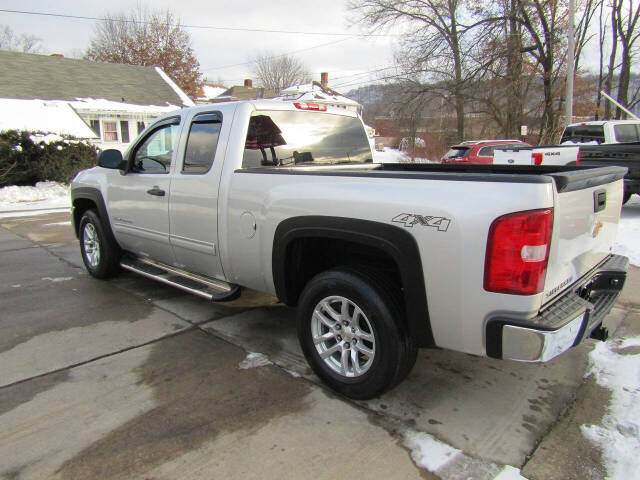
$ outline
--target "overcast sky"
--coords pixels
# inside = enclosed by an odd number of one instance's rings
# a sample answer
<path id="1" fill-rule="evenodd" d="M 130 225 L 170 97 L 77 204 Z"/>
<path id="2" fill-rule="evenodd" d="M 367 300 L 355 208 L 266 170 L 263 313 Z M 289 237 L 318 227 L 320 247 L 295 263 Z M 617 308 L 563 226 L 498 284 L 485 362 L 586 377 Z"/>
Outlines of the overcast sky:
<path id="1" fill-rule="evenodd" d="M 321 71 L 329 71 L 331 84 L 348 90 L 381 74 L 362 75 L 363 72 L 389 66 L 393 63 L 393 37 L 379 37 L 373 38 L 252 32 L 241 32 L 188 28 L 196 55 L 200 63 L 203 74 L 212 81 L 220 80 L 228 86 L 242 83 L 242 79 L 252 77 L 251 65 L 229 66 L 249 61 L 257 52 L 268 51 L 278 54 L 294 52 L 307 66 L 314 79 L 319 80 Z M 154 9 L 171 8 L 185 25 L 204 25 L 303 31 L 307 32 L 364 33 L 358 26 L 351 26 L 345 0 L 282 0 L 267 2 L 252 0 L 236 0 L 229 2 L 210 0 L 183 0 L 179 2 L 164 0 L 156 0 L 146 3 Z M 8 25 L 17 33 L 33 34 L 41 38 L 46 53 L 61 53 L 69 56 L 87 48 L 94 28 L 95 21 L 19 14 L 0 12 L 0 24 Z M 40 0 L 2 0 L 0 9 L 56 13 L 71 15 L 100 17 L 107 13 L 128 11 L 136 6 L 136 0 L 112 0 L 99 7 L 85 0 L 64 0 L 55 2 Z M 328 43 L 333 44 L 313 48 Z"/>
<path id="2" fill-rule="evenodd" d="M 348 33 L 355 36 L 313 35 L 231 31 L 197 28 L 186 28 L 191 36 L 194 49 L 204 75 L 213 82 L 219 81 L 228 86 L 241 84 L 243 79 L 252 77 L 252 66 L 248 63 L 257 53 L 269 51 L 277 54 L 292 53 L 303 61 L 314 79 L 319 80 L 321 71 L 328 71 L 331 86 L 344 93 L 394 71 L 367 72 L 392 66 L 395 37 L 362 37 L 357 34 L 367 33 L 357 25 L 351 25 L 345 0 L 281 0 L 273 1 L 235 0 L 228 2 L 213 0 L 152 0 L 145 4 L 158 11 L 170 8 L 178 15 L 184 25 L 251 28 L 314 32 Z M 96 21 L 0 12 L 0 24 L 8 25 L 17 33 L 33 34 L 41 38 L 46 53 L 60 53 L 69 56 L 81 54 L 88 47 Z M 110 0 L 107 7 L 95 7 L 96 2 L 81 0 L 0 0 L 0 9 L 55 13 L 80 16 L 101 17 L 107 13 L 127 12 L 136 7 L 136 0 Z M 581 65 L 594 69 L 597 65 L 597 48 L 586 48 Z M 376 30 L 376 34 L 397 33 Z"/>

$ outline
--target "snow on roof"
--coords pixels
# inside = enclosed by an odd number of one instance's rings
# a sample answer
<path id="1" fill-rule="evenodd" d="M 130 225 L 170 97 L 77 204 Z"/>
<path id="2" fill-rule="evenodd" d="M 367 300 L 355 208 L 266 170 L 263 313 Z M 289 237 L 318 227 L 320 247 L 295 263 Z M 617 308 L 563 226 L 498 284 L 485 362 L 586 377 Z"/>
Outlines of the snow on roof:
<path id="1" fill-rule="evenodd" d="M 73 136 L 79 138 L 98 138 L 92 129 L 84 122 L 66 101 L 53 101 L 14 99 L 0 99 L 0 131 L 11 130 L 24 130 Z"/>
<path id="2" fill-rule="evenodd" d="M 166 106 L 148 105 L 138 105 L 102 99 L 86 98 L 77 98 L 76 101 L 72 101 L 68 102 L 73 108 L 79 111 L 105 112 L 136 113 L 144 113 L 156 115 L 180 109 L 179 106 L 168 104 Z"/>
<path id="3" fill-rule="evenodd" d="M 215 98 L 219 96 L 228 90 L 226 87 L 207 85 L 206 84 L 202 86 L 203 95 L 198 98 L 201 99 L 210 99 Z"/>
<path id="4" fill-rule="evenodd" d="M 155 67 L 155 69 L 158 73 L 180 98 L 185 106 L 192 107 L 190 106 L 195 106 L 195 103 L 185 94 L 183 90 L 178 87 L 170 77 L 159 67 Z"/>
<path id="5" fill-rule="evenodd" d="M 359 106 L 359 103 L 344 96 L 339 94 L 335 94 L 323 89 L 319 84 L 311 83 L 312 84 L 295 85 L 281 90 L 280 96 L 275 98 L 282 100 L 296 100 L 306 102 L 324 103 L 348 106 Z"/>

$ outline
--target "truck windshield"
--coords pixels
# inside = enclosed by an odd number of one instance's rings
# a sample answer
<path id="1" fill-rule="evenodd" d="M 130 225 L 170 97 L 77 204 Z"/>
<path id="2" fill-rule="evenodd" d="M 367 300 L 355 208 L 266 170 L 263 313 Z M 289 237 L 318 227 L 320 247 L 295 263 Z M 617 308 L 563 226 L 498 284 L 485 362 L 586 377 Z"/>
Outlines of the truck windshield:
<path id="1" fill-rule="evenodd" d="M 369 142 L 361 121 L 357 118 L 348 116 L 310 112 L 284 111 L 257 111 L 252 114 L 249 124 L 242 164 L 243 168 L 252 168 L 268 166 L 282 166 L 349 163 L 368 163 L 373 161 Z"/>
<path id="2" fill-rule="evenodd" d="M 579 143 L 585 143 L 594 142 L 601 143 L 605 142 L 604 129 L 602 125 L 579 125 L 577 126 L 569 126 L 565 128 L 560 143 L 562 144 L 566 142 Z"/>

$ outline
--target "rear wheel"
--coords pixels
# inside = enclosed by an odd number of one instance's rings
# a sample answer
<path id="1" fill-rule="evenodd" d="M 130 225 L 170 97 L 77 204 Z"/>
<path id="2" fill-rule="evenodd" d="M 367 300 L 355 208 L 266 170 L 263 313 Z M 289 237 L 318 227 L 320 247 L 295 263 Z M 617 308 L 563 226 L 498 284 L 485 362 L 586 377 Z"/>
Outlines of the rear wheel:
<path id="1" fill-rule="evenodd" d="M 401 381 L 409 372 L 415 361 L 416 350 L 407 334 L 402 318 L 402 310 L 396 298 L 385 286 L 381 278 L 373 272 L 355 268 L 345 268 L 326 271 L 315 276 L 306 286 L 300 298 L 297 315 L 298 336 L 305 356 L 316 374 L 333 389 L 346 396 L 357 399 L 365 399 L 379 395 Z"/>
<path id="2" fill-rule="evenodd" d="M 630 199 L 632 195 L 632 193 L 630 192 L 624 192 L 623 197 L 623 204 L 626 204 Z"/>
<path id="3" fill-rule="evenodd" d="M 116 274 L 119 270 L 120 250 L 117 244 L 110 240 L 106 234 L 100 218 L 94 210 L 87 210 L 81 217 L 79 225 L 79 236 L 81 252 L 83 261 L 88 272 L 94 277 L 103 279 L 108 278 Z"/>

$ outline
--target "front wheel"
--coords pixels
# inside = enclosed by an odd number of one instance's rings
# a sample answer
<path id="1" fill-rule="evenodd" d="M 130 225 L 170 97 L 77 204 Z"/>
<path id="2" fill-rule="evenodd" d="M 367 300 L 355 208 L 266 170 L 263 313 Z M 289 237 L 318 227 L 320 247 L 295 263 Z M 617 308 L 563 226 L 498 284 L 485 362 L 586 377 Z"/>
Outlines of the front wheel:
<path id="1" fill-rule="evenodd" d="M 88 272 L 93 276 L 101 279 L 108 278 L 116 274 L 119 270 L 120 249 L 106 234 L 100 218 L 94 210 L 87 210 L 81 217 L 79 225 L 79 236 L 81 253 L 83 261 Z"/>
<path id="2" fill-rule="evenodd" d="M 416 350 L 407 333 L 402 317 L 402 309 L 397 296 L 392 293 L 379 274 L 353 268 L 345 268 L 326 271 L 315 276 L 307 285 L 301 295 L 297 313 L 297 323 L 298 335 L 305 357 L 316 374 L 333 389 L 346 396 L 356 399 L 367 399 L 381 394 L 401 381 L 410 371 L 416 358 Z"/>
<path id="3" fill-rule="evenodd" d="M 632 195 L 632 193 L 630 192 L 624 192 L 623 195 L 623 204 L 626 204 L 630 199 Z"/>

